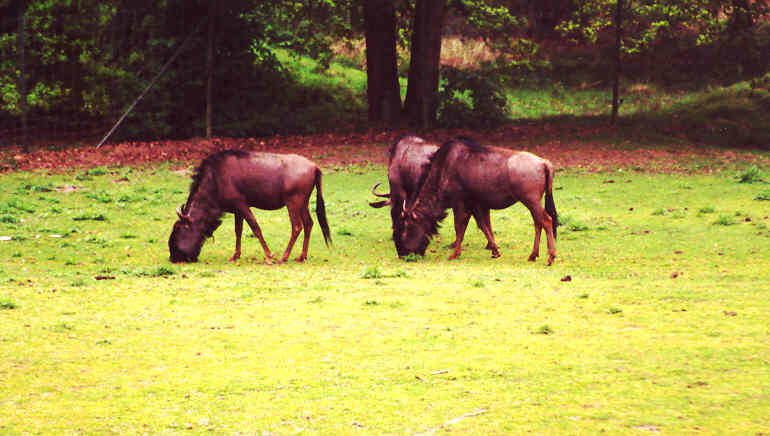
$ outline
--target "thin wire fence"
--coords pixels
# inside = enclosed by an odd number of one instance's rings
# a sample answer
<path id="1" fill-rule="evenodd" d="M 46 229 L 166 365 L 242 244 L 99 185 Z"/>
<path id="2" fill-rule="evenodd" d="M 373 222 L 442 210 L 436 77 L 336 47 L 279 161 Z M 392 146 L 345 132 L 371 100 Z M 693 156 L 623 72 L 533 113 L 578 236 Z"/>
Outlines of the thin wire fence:
<path id="1" fill-rule="evenodd" d="M 26 149 L 73 144 L 98 144 L 118 121 L 127 114 L 131 125 L 116 128 L 117 134 L 108 140 L 141 136 L 141 128 L 157 129 L 175 115 L 168 113 L 162 102 L 182 93 L 198 89 L 201 96 L 205 87 L 205 39 L 193 38 L 189 41 L 163 39 L 163 25 L 143 22 L 136 11 L 115 15 L 109 24 L 103 25 L 91 40 L 82 43 L 67 39 L 70 32 L 82 36 L 89 29 L 69 29 L 61 23 L 77 21 L 57 16 L 58 29 L 48 27 L 48 35 L 40 31 L 40 22 L 29 22 L 38 18 L 0 17 L 0 147 Z M 189 57 L 199 57 L 199 62 L 186 62 L 174 66 L 172 75 L 154 83 L 163 73 L 164 64 L 173 62 L 172 57 L 183 51 Z M 206 105 L 200 104 L 201 98 L 194 98 L 195 104 L 188 109 L 203 123 Z M 131 56 L 151 58 L 144 62 L 131 60 Z M 206 129 L 201 125 L 197 135 L 203 136 Z M 142 26 L 141 33 L 131 30 L 138 25 Z M 130 107 L 134 109 L 130 115 L 125 111 Z M 140 95 L 146 97 L 141 101 L 136 100 Z"/>

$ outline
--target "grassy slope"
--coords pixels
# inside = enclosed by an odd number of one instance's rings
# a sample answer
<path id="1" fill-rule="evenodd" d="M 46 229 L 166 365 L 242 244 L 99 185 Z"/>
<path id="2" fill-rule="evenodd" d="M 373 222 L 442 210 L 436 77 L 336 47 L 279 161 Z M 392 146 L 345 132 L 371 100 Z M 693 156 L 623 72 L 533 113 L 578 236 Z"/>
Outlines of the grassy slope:
<path id="1" fill-rule="evenodd" d="M 672 88 L 648 79 L 625 77 L 620 91 L 623 102 L 620 109 L 619 134 L 643 141 L 685 141 L 711 145 L 734 147 L 770 148 L 770 75 L 721 87 L 706 86 L 712 78 L 703 75 L 701 84 L 686 81 L 687 89 Z M 531 71 L 519 77 L 511 77 L 505 90 L 509 122 L 539 122 L 544 119 L 568 125 L 605 125 L 611 110 L 611 88 L 606 67 L 584 68 L 590 61 L 575 54 L 565 53 L 553 54 L 553 69 Z M 285 50 L 278 50 L 277 55 L 286 68 L 293 72 L 297 82 L 323 96 L 302 111 L 310 130 L 339 126 L 340 121 L 352 122 L 366 111 L 366 74 L 349 61 L 332 63 L 329 70 L 320 72 L 315 61 L 303 56 L 293 56 Z M 462 43 L 448 38 L 443 55 L 444 61 L 467 66 L 478 66 L 490 53 L 480 53 L 483 49 L 473 42 Z M 406 80 L 401 78 L 402 99 L 406 91 Z"/>
<path id="2" fill-rule="evenodd" d="M 461 261 L 448 262 L 445 244 L 453 239 L 449 217 L 425 261 L 406 263 L 395 259 L 386 211 L 370 209 L 365 201 L 369 187 L 384 176 L 383 168 L 326 169 L 324 190 L 335 246 L 326 250 L 316 225 L 308 263 L 264 267 L 255 238 L 245 241 L 246 258 L 233 265 L 226 261 L 234 248 L 230 215 L 204 248 L 200 264 L 169 265 L 166 243 L 176 205 L 185 200 L 188 178 L 162 167 L 144 170 L 118 168 L 67 175 L 17 173 L 0 176 L 0 236 L 14 236 L 13 241 L 0 241 L 0 302 L 0 433 L 157 433 L 208 432 L 367 434 L 430 432 L 444 427 L 464 434 L 557 433 L 634 433 L 646 429 L 678 434 L 700 431 L 751 434 L 770 432 L 766 411 L 770 406 L 767 312 L 770 308 L 769 201 L 754 200 L 767 184 L 738 184 L 730 175 L 698 176 L 558 173 L 556 203 L 563 220 L 555 266 L 526 262 L 532 231 L 528 213 L 520 206 L 492 213 L 492 221 L 504 257 L 490 260 L 479 230 L 470 229 Z M 256 214 L 272 250 L 280 252 L 289 234 L 285 211 Z M 45 191 L 71 185 L 73 192 Z"/>

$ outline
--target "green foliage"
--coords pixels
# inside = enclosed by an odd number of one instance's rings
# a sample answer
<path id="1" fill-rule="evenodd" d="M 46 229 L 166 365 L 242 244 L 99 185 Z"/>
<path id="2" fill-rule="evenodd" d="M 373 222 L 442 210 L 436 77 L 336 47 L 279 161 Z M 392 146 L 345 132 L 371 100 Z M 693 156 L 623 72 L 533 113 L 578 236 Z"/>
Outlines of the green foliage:
<path id="1" fill-rule="evenodd" d="M 507 102 L 502 86 L 489 75 L 482 70 L 469 69 L 465 70 L 452 67 L 445 67 L 440 70 L 442 78 L 439 94 L 438 120 L 441 125 L 449 127 L 470 127 L 474 128 L 489 127 L 499 124 L 507 118 L 506 108 Z"/>
<path id="2" fill-rule="evenodd" d="M 77 215 L 72 218 L 75 221 L 107 221 L 107 220 L 106 216 L 100 213 L 99 214 L 85 213 L 83 214 Z"/>
<path id="3" fill-rule="evenodd" d="M 18 306 L 16 302 L 9 298 L 3 297 L 1 298 L 0 299 L 0 310 L 12 310 L 18 308 Z"/>
<path id="4" fill-rule="evenodd" d="M 763 182 L 763 173 L 756 164 L 749 167 L 744 171 L 737 176 L 738 183 L 758 183 Z"/>
<path id="5" fill-rule="evenodd" d="M 736 223 L 733 217 L 726 215 L 722 215 L 716 219 L 713 223 L 714 225 L 723 226 L 730 226 L 736 224 Z"/>
<path id="6" fill-rule="evenodd" d="M 373 279 L 382 278 L 383 274 L 379 266 L 372 266 L 367 269 L 362 276 L 362 278 L 367 279 Z"/>

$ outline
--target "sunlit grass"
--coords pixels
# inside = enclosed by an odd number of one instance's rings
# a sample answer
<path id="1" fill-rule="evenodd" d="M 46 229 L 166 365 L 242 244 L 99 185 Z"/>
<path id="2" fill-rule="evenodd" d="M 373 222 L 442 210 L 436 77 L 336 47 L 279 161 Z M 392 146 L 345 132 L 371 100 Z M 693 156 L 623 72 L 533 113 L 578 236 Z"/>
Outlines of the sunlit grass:
<path id="1" fill-rule="evenodd" d="M 532 220 L 521 205 L 492 213 L 492 223 L 503 257 L 491 260 L 481 233 L 471 223 L 460 260 L 449 262 L 447 244 L 454 239 L 450 215 L 424 259 L 398 260 L 392 245 L 388 212 L 367 206 L 370 186 L 386 177 L 384 168 L 324 168 L 324 194 L 335 247 L 327 250 L 316 225 L 306 264 L 264 265 L 256 238 L 245 238 L 243 259 L 233 264 L 227 261 L 234 247 L 231 215 L 204 246 L 199 264 L 170 265 L 166 243 L 177 205 L 185 200 L 189 178 L 162 166 L 153 169 L 107 168 L 93 174 L 80 170 L 68 174 L 18 173 L 0 175 L 0 208 L 18 220 L 1 223 L 0 265 L 0 434 L 118 433 L 234 433 L 405 434 L 449 431 L 460 434 L 555 434 L 722 431 L 744 434 L 768 433 L 770 377 L 766 360 L 770 303 L 769 202 L 754 199 L 767 190 L 764 184 L 739 183 L 732 171 L 710 176 L 649 175 L 626 171 L 609 174 L 586 174 L 572 169 L 556 173 L 556 204 L 562 218 L 554 266 L 525 261 L 532 244 Z M 272 250 L 282 250 L 290 232 L 286 211 L 254 211 Z M 724 216 L 732 225 L 713 225 Z M 602 183 L 611 176 L 625 183 Z"/>

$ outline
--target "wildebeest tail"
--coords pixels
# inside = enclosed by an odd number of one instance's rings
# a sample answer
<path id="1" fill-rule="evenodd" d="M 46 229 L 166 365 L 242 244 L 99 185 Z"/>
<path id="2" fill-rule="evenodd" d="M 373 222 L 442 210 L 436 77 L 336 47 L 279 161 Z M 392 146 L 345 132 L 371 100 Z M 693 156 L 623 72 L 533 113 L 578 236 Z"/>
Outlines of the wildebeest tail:
<path id="1" fill-rule="evenodd" d="M 327 246 L 331 245 L 332 241 L 329 227 L 326 216 L 325 205 L 322 194 L 322 173 L 320 169 L 316 169 L 315 179 L 316 195 L 316 215 L 324 237 Z"/>
<path id="2" fill-rule="evenodd" d="M 552 219 L 554 240 L 557 235 L 558 219 L 552 191 L 553 189 L 553 182 L 554 174 L 553 167 L 549 162 L 545 164 L 546 179 L 545 202 L 545 210 Z"/>

